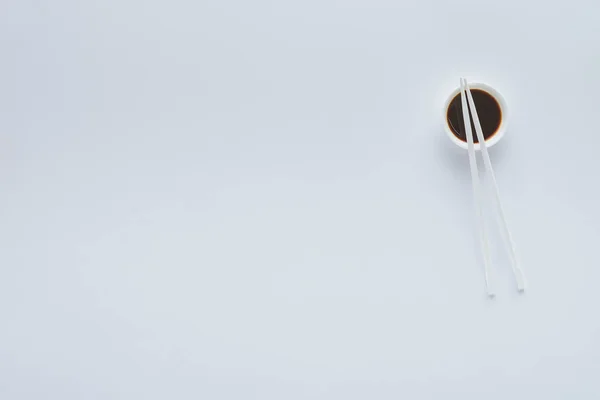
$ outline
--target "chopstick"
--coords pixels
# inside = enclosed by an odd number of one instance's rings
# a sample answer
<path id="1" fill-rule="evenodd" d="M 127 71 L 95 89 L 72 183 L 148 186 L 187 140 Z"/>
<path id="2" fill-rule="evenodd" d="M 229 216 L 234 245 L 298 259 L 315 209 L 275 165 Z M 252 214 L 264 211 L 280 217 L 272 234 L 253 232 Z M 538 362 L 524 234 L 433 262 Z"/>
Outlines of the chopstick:
<path id="1" fill-rule="evenodd" d="M 482 154 L 485 168 L 490 175 L 494 190 L 494 194 L 496 202 L 498 223 L 500 226 L 510 255 L 512 268 L 516 281 L 518 290 L 522 292 L 526 286 L 525 277 L 520 267 L 516 252 L 515 245 L 505 217 L 504 209 L 501 202 L 499 190 L 485 141 L 485 139 L 472 95 L 467 81 L 463 78 L 461 81 L 461 97 L 463 88 L 466 91 L 468 103 L 472 116 L 476 133 Z M 465 119 L 465 126 L 468 126 L 467 132 L 472 133 L 469 119 Z M 463 100 L 463 113 L 465 109 L 465 103 Z M 469 157 L 471 160 L 471 146 L 469 149 L 470 152 Z"/>
<path id="2" fill-rule="evenodd" d="M 478 170 L 475 153 L 473 136 L 469 114 L 469 108 L 467 105 L 467 96 L 465 96 L 465 90 L 470 94 L 468 90 L 467 82 L 461 78 L 460 82 L 461 98 L 463 115 L 463 119 L 465 126 L 465 132 L 467 140 L 469 161 L 476 214 L 479 221 L 479 233 L 484 263 L 486 289 L 488 296 L 493 297 L 495 296 L 491 283 L 491 258 L 488 240 L 485 225 L 485 220 L 482 211 L 481 190 Z M 474 113 L 474 119 L 478 117 Z"/>

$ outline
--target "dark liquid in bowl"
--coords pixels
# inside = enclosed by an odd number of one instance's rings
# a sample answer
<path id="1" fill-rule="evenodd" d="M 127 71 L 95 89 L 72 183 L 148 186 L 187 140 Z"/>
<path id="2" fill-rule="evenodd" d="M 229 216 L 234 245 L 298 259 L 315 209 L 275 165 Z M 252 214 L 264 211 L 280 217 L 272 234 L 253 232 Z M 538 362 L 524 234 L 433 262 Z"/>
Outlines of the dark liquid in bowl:
<path id="1" fill-rule="evenodd" d="M 480 89 L 471 89 L 471 93 L 477 110 L 484 137 L 486 141 L 494 135 L 498 130 L 501 124 L 502 118 L 502 114 L 500 106 L 498 102 L 492 95 L 485 91 Z M 463 142 L 467 142 L 463 119 L 461 96 L 460 91 L 452 100 L 449 105 L 446 116 L 448 124 L 455 136 Z M 474 143 L 479 143 L 476 133 L 471 111 L 471 123 Z"/>

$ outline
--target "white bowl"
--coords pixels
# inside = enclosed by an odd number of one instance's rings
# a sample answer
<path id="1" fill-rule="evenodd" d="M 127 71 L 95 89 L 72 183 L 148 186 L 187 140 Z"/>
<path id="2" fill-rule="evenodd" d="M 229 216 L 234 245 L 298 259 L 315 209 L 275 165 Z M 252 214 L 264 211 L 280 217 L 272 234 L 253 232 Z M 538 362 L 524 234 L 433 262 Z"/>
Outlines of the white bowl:
<path id="1" fill-rule="evenodd" d="M 485 91 L 495 98 L 500 107 L 501 113 L 501 118 L 500 125 L 495 133 L 485 141 L 487 147 L 489 148 L 499 142 L 505 134 L 509 120 L 509 115 L 505 99 L 497 90 L 486 84 L 482 83 L 473 83 L 469 82 L 470 89 L 479 89 Z M 456 88 L 448 97 L 445 103 L 443 116 L 444 128 L 450 140 L 458 146 L 466 150 L 468 149 L 467 142 L 460 140 L 454 133 L 447 121 L 447 114 L 449 106 L 454 97 L 460 94 L 460 88 Z M 480 150 L 480 144 L 475 142 L 474 146 L 475 150 Z M 475 132 L 472 133 L 475 137 Z"/>

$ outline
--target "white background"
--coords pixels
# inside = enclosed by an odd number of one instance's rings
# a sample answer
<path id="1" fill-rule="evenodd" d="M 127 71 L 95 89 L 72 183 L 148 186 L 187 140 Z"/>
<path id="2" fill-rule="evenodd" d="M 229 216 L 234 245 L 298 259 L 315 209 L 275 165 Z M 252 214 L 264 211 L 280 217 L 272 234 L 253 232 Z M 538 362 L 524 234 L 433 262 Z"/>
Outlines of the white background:
<path id="1" fill-rule="evenodd" d="M 596 0 L 549 1 L 337 0 L 274 1 L 182 0 L 2 0 L 0 10 L 0 399 L 532 399 L 597 399 L 600 395 L 599 257 L 598 118 L 600 107 L 600 8 Z M 508 134 L 491 152 L 509 221 L 529 283 L 527 294 L 518 295 L 502 243 L 495 240 L 496 301 L 486 299 L 466 153 L 453 146 L 441 130 L 440 107 L 461 76 L 490 83 L 504 94 L 513 116 Z"/>

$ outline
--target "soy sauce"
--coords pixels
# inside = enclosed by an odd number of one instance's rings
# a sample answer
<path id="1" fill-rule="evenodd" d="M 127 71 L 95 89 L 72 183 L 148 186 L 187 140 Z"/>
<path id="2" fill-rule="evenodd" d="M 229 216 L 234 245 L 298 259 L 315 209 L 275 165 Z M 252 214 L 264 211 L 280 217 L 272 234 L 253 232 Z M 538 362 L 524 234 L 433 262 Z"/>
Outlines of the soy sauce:
<path id="1" fill-rule="evenodd" d="M 494 135 L 500 127 L 502 120 L 502 113 L 500 105 L 496 99 L 489 93 L 480 89 L 471 89 L 471 93 L 474 101 L 484 136 L 486 141 Z M 467 142 L 464 126 L 462 108 L 461 95 L 459 92 L 452 100 L 449 105 L 446 116 L 448 124 L 455 136 L 463 142 Z M 479 143 L 476 133 L 471 111 L 470 114 L 474 143 Z"/>

